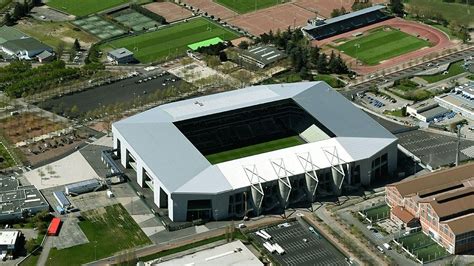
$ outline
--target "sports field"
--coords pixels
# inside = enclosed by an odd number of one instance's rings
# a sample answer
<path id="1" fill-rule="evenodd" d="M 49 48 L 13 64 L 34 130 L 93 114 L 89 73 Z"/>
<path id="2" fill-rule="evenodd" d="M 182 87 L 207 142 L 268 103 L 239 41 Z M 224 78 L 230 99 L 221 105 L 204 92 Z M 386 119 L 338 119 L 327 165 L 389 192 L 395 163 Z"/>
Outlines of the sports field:
<path id="1" fill-rule="evenodd" d="M 386 28 L 378 28 L 371 31 L 366 35 L 353 39 L 340 45 L 336 46 L 337 49 L 354 58 L 359 60 L 368 65 L 375 65 L 385 60 L 420 49 L 424 47 L 431 46 L 429 42 L 403 32 L 392 28 L 384 29 Z"/>
<path id="2" fill-rule="evenodd" d="M 214 1 L 234 11 L 243 14 L 241 13 L 246 13 L 257 10 L 262 9 L 275 5 L 285 2 L 281 0 L 216 0 Z"/>
<path id="3" fill-rule="evenodd" d="M 187 45 L 212 38 L 219 37 L 224 40 L 231 40 L 240 36 L 238 34 L 204 18 L 197 18 L 171 26 L 152 32 L 130 37 L 120 39 L 104 44 L 101 49 L 114 49 L 124 47 L 134 52 L 135 58 L 141 62 L 146 63 L 179 56 L 185 53 L 188 48 Z"/>
<path id="4" fill-rule="evenodd" d="M 47 5 L 70 14 L 77 16 L 83 16 L 91 14 L 123 4 L 129 3 L 129 0 L 103 0 L 99 1 L 95 0 L 48 0 Z"/>
<path id="5" fill-rule="evenodd" d="M 306 143 L 299 137 L 295 136 L 285 138 L 257 144 L 240 148 L 235 149 L 213 154 L 205 156 L 211 164 L 217 164 L 223 162 L 254 155 L 272 151 L 290 147 Z"/>
<path id="6" fill-rule="evenodd" d="M 390 213 L 390 209 L 389 206 L 384 204 L 384 205 L 379 206 L 365 210 L 364 212 L 367 218 L 374 222 L 388 218 Z"/>
<path id="7" fill-rule="evenodd" d="M 424 262 L 429 262 L 449 255 L 449 253 L 441 246 L 434 241 L 428 236 L 423 233 L 424 232 L 418 231 L 420 232 L 413 233 L 407 236 L 401 238 L 397 240 L 400 243 L 406 248 L 412 252 L 418 259 Z"/>

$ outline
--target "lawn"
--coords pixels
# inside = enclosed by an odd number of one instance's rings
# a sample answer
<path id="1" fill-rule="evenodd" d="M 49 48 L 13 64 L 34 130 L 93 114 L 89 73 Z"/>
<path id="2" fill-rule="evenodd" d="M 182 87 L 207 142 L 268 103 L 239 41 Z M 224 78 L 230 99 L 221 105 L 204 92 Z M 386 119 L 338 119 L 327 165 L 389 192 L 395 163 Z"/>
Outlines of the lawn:
<path id="1" fill-rule="evenodd" d="M 385 109 L 384 114 L 400 117 L 405 117 L 404 113 L 402 109 L 398 109 L 394 110 L 386 110 Z"/>
<path id="2" fill-rule="evenodd" d="M 306 143 L 298 136 L 294 136 L 285 138 L 257 144 L 240 148 L 234 149 L 205 156 L 211 164 L 217 164 L 223 162 L 245 157 L 263 153 L 290 147 Z"/>
<path id="3" fill-rule="evenodd" d="M 90 242 L 89 243 L 76 246 L 69 248 L 58 250 L 54 248 L 50 251 L 47 265 L 79 265 L 112 255 L 117 252 L 152 243 L 128 213 L 122 205 L 118 204 L 81 213 L 84 221 L 79 222 L 80 227 L 87 237 Z"/>
<path id="4" fill-rule="evenodd" d="M 467 5 L 458 3 L 449 3 L 442 0 L 406 0 L 406 1 L 410 8 L 414 8 L 420 11 L 442 14 L 443 17 L 449 21 L 456 21 L 463 24 L 474 24 L 474 20 L 472 19 L 472 15 L 474 11 L 474 6 Z"/>
<path id="5" fill-rule="evenodd" d="M 117 6 L 123 4 L 129 3 L 129 0 L 103 0 L 99 1 L 95 0 L 50 0 L 46 3 L 49 6 L 73 15 L 78 16 L 85 16 L 91 14 Z"/>
<path id="6" fill-rule="evenodd" d="M 319 74 L 319 75 L 314 76 L 314 80 L 317 81 L 323 81 L 330 85 L 331 87 L 336 88 L 340 88 L 344 87 L 344 83 L 340 80 L 337 78 L 330 75 Z"/>
<path id="7" fill-rule="evenodd" d="M 15 28 L 49 45 L 54 48 L 57 48 L 61 42 L 66 43 L 65 49 L 67 50 L 71 48 L 73 43 L 75 39 L 79 40 L 81 44 L 88 43 L 86 44 L 91 44 L 98 41 L 98 39 L 88 33 L 77 28 L 73 26 L 67 22 L 53 22 L 39 21 L 30 19 L 27 21 L 32 23 L 20 23 L 14 26 Z"/>
<path id="8" fill-rule="evenodd" d="M 368 65 L 376 65 L 382 61 L 426 47 L 430 45 L 429 42 L 403 32 L 392 28 L 385 30 L 383 28 L 379 28 L 372 31 L 366 35 L 353 39 L 338 46 L 336 48 L 350 56 L 359 60 Z"/>
<path id="9" fill-rule="evenodd" d="M 440 81 L 460 74 L 465 72 L 466 71 L 463 66 L 463 61 L 458 61 L 458 62 L 451 64 L 448 69 L 448 73 L 443 75 L 442 73 L 440 74 L 425 76 L 419 76 L 423 79 L 430 83 L 432 83 Z"/>
<path id="10" fill-rule="evenodd" d="M 0 142 L 0 169 L 3 169 L 11 167 L 15 165 L 15 161 L 13 159 L 10 155 L 3 143 Z"/>
<path id="11" fill-rule="evenodd" d="M 380 206 L 368 209 L 364 211 L 367 218 L 373 221 L 376 221 L 388 218 L 390 213 L 390 207 L 387 205 L 385 204 Z"/>
<path id="12" fill-rule="evenodd" d="M 238 13 L 246 13 L 262 9 L 279 4 L 285 2 L 281 0 L 216 0 L 214 1 Z"/>
<path id="13" fill-rule="evenodd" d="M 189 21 L 180 23 L 152 32 L 132 37 L 123 38 L 104 44 L 101 48 L 104 50 L 124 47 L 134 52 L 135 58 L 144 63 L 152 62 L 172 57 L 176 57 L 185 53 L 188 48 L 187 45 L 212 38 L 219 37 L 224 40 L 231 40 L 240 36 L 238 34 L 204 18 L 197 18 Z"/>

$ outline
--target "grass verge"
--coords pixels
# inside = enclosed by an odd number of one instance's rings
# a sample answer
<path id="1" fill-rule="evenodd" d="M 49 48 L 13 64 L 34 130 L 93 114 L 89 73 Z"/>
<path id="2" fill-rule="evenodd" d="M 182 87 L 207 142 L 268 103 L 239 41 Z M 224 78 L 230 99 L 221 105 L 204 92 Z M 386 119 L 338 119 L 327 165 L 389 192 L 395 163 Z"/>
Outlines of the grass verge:
<path id="1" fill-rule="evenodd" d="M 117 252 L 130 249 L 139 246 L 151 244 L 151 242 L 121 204 L 104 207 L 82 213 L 83 221 L 79 222 L 80 227 L 87 237 L 90 242 L 89 243 L 59 250 L 55 248 L 51 249 L 47 263 L 47 265 L 80 265 L 112 255 Z"/>

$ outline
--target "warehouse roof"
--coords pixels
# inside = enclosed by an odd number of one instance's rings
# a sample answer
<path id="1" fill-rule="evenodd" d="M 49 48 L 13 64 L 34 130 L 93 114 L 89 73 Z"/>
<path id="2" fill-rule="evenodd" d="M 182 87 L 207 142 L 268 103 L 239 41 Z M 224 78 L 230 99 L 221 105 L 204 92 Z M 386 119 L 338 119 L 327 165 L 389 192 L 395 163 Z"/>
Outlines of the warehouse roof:
<path id="1" fill-rule="evenodd" d="M 22 39 L 17 39 L 8 41 L 2 44 L 3 47 L 11 51 L 16 52 L 25 50 L 29 51 L 34 50 L 48 50 L 52 51 L 53 49 L 49 46 L 33 38 L 24 38 Z"/>
<path id="2" fill-rule="evenodd" d="M 29 36 L 22 32 L 14 28 L 14 27 L 3 26 L 1 27 L 0 28 L 0 44 L 2 44 L 8 41 L 24 38 L 26 38 Z"/>
<path id="3" fill-rule="evenodd" d="M 162 105 L 113 124 L 113 133 L 122 136 L 121 141 L 126 142 L 134 153 L 139 155 L 151 172 L 160 177 L 160 180 L 169 192 L 186 192 L 217 193 L 243 186 L 249 185 L 242 166 L 246 163 L 258 165 L 259 171 L 267 173 L 266 177 L 270 179 L 276 178 L 269 161 L 270 158 L 292 157 L 285 166 L 295 171 L 303 171 L 295 155 L 296 152 L 311 152 L 314 157 L 330 163 L 324 149 L 327 145 L 337 147 L 339 155 L 346 162 L 373 155 L 392 142 L 397 141 L 395 137 L 324 82 L 302 82 L 300 83 L 254 86 L 242 89 Z M 336 138 L 302 145 L 212 165 L 173 123 L 179 121 L 277 101 L 291 99 L 309 114 L 335 134 Z M 240 171 L 239 181 L 231 177 Z"/>

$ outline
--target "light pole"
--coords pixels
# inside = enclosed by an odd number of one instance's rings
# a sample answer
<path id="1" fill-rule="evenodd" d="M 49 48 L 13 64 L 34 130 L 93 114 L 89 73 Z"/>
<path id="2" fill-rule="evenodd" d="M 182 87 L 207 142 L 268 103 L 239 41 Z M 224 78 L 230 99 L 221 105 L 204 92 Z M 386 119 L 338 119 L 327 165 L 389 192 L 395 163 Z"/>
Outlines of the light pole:
<path id="1" fill-rule="evenodd" d="M 355 55 L 356 59 L 356 65 L 357 65 L 359 60 L 358 59 L 358 49 L 360 48 L 360 44 L 358 43 L 354 44 L 355 48 L 356 46 L 356 51 Z"/>

